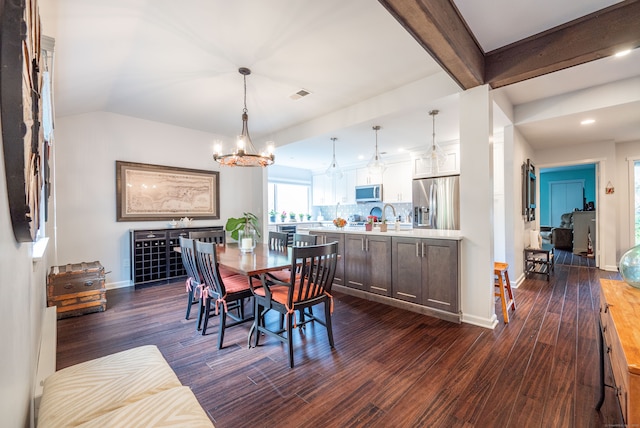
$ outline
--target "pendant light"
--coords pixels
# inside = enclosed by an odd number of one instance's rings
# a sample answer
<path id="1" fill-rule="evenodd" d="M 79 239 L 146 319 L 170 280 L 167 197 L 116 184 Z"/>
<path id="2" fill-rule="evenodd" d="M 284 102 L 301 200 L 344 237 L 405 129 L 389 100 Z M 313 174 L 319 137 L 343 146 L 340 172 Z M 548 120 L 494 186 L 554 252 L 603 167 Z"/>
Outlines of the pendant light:
<path id="1" fill-rule="evenodd" d="M 438 173 L 441 168 L 443 167 L 447 157 L 444 152 L 436 142 L 435 137 L 435 116 L 439 114 L 439 110 L 432 110 L 428 112 L 432 117 L 433 128 L 432 139 L 432 144 L 430 150 L 428 154 L 429 160 L 431 167 L 431 173 Z"/>
<path id="2" fill-rule="evenodd" d="M 258 154 L 250 138 L 248 127 L 248 118 L 246 100 L 246 76 L 251 74 L 251 70 L 242 66 L 238 71 L 243 76 L 244 82 L 244 106 L 242 116 L 242 128 L 241 135 L 238 136 L 235 151 L 229 154 L 221 154 L 221 147 L 216 147 L 213 157 L 213 159 L 223 165 L 231 166 L 252 167 L 258 166 L 263 167 L 274 164 L 273 143 L 268 141 L 266 151 Z"/>
<path id="3" fill-rule="evenodd" d="M 337 139 L 336 137 L 332 137 L 331 139 L 333 143 L 333 152 L 332 161 L 330 165 L 326 171 L 326 175 L 332 178 L 333 179 L 341 179 L 343 175 L 343 173 L 336 160 L 335 149 L 335 142 Z"/>
<path id="4" fill-rule="evenodd" d="M 378 131 L 382 128 L 378 125 L 371 127 L 375 132 L 375 152 L 367 167 L 370 175 L 381 176 L 386 168 L 386 167 L 379 154 L 378 149 Z"/>

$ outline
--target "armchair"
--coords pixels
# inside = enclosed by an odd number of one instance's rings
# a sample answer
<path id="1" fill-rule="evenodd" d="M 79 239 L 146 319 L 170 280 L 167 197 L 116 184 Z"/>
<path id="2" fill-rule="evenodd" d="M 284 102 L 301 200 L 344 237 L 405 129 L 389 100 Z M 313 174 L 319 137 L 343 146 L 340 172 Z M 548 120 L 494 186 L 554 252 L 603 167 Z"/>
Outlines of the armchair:
<path id="1" fill-rule="evenodd" d="M 573 250 L 573 213 L 568 213 L 562 214 L 560 226 L 552 229 L 551 234 L 551 242 L 555 248 L 563 249 L 571 251 Z"/>

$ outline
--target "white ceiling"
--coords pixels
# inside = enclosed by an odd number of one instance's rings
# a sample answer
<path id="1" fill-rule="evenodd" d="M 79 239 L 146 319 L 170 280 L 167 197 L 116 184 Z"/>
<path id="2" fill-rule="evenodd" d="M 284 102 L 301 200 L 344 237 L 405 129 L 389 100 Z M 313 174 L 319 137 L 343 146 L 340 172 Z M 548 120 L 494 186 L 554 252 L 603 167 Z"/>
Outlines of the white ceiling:
<path id="1" fill-rule="evenodd" d="M 178 2 L 167 0 L 40 0 L 45 34 L 56 38 L 55 65 L 55 102 L 58 117 L 100 110 L 211 132 L 229 145 L 241 128 L 243 81 L 237 69 L 244 66 L 253 70 L 247 81 L 247 103 L 251 135 L 258 149 L 268 139 L 275 140 L 277 164 L 316 169 L 327 168 L 331 155 L 331 137 L 337 137 L 337 158 L 341 165 L 358 163 L 358 155 L 371 156 L 375 140 L 373 125 L 383 126 L 378 135 L 380 150 L 392 155 L 400 148 L 415 149 L 431 142 L 432 126 L 428 111 L 434 108 L 442 110 L 436 121 L 436 140 L 445 144 L 458 138 L 457 87 L 421 47 L 376 0 L 269 0 L 185 0 Z M 616 3 L 610 0 L 485 0 L 454 0 L 482 48 L 487 51 Z M 621 141 L 640 140 L 640 86 L 635 101 L 590 112 L 599 120 L 588 132 L 578 132 L 574 122 L 579 118 L 563 115 L 515 123 L 534 148 L 564 141 L 574 144 L 607 140 Z M 497 90 L 517 106 L 530 106 L 545 98 L 640 75 L 640 49 L 621 59 L 604 59 Z M 294 102 L 288 97 L 302 88 L 313 94 Z"/>

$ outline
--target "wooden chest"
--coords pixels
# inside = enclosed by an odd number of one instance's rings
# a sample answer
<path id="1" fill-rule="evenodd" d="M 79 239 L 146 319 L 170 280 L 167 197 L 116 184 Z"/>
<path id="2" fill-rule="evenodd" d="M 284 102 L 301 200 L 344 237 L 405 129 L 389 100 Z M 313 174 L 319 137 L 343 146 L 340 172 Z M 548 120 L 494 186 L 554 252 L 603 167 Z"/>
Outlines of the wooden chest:
<path id="1" fill-rule="evenodd" d="M 57 306 L 57 319 L 95 312 L 101 312 L 106 310 L 105 270 L 99 261 L 85 262 L 52 267 L 47 282 L 47 306 Z"/>

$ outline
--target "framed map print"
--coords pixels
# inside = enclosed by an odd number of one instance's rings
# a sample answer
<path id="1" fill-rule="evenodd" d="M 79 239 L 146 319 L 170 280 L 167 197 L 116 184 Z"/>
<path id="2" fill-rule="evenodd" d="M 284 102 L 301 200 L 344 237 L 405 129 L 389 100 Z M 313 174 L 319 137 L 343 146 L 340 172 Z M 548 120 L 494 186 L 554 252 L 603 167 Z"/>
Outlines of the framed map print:
<path id="1" fill-rule="evenodd" d="M 134 221 L 169 220 L 187 217 L 195 219 L 219 219 L 219 172 L 120 161 L 116 161 L 116 167 L 117 221 Z"/>

